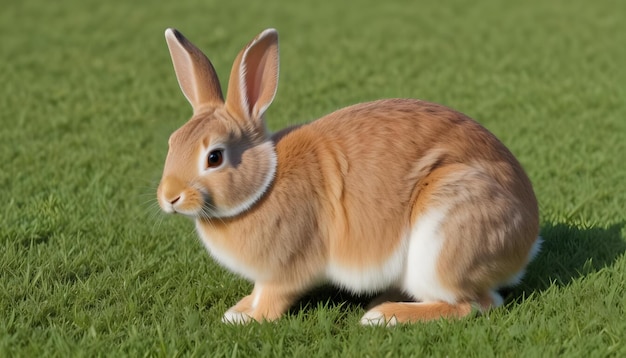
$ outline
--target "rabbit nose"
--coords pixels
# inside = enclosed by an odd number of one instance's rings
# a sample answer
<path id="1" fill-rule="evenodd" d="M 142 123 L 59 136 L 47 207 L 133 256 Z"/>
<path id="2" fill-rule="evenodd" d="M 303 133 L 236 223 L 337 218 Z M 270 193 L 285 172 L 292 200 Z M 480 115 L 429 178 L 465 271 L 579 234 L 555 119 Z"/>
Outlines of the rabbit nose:
<path id="1" fill-rule="evenodd" d="M 165 211 L 169 212 L 171 209 L 167 204 L 173 205 L 177 203 L 181 203 L 184 199 L 184 195 L 185 185 L 183 181 L 175 177 L 169 176 L 164 178 L 161 182 L 157 191 L 157 195 L 159 198 L 159 202 L 162 203 L 162 207 Z"/>

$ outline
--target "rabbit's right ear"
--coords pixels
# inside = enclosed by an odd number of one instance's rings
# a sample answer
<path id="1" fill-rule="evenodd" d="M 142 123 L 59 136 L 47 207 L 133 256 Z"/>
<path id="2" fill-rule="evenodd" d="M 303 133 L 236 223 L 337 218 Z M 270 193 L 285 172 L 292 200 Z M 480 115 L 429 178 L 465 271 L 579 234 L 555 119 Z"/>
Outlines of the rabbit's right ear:
<path id="1" fill-rule="evenodd" d="M 183 93 L 193 108 L 195 114 L 200 108 L 208 104 L 223 104 L 224 100 L 216 71 L 207 57 L 178 31 L 170 28 L 165 31 L 165 36 L 173 63 L 176 75 L 180 86 Z"/>
<path id="2" fill-rule="evenodd" d="M 237 117 L 258 122 L 262 120 L 263 114 L 273 100 L 276 93 L 278 80 L 279 64 L 278 34 L 275 29 L 266 29 L 253 39 L 239 54 L 234 62 L 230 76 L 226 104 L 226 108 Z"/>

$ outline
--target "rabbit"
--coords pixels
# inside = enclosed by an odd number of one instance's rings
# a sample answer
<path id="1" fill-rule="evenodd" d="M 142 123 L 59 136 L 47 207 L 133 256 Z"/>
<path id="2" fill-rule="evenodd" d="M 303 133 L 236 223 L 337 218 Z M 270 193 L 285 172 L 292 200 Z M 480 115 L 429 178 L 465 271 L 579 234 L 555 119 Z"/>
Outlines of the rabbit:
<path id="1" fill-rule="evenodd" d="M 207 57 L 176 29 L 166 29 L 165 36 L 180 89 L 194 110 L 190 121 L 172 133 L 157 196 L 160 207 L 166 213 L 178 213 L 192 218 L 203 245 L 218 263 L 255 284 L 251 293 L 225 312 L 222 321 L 230 324 L 277 320 L 308 291 L 325 282 L 357 294 L 375 294 L 398 289 L 411 300 L 381 303 L 366 311 L 360 324 L 387 326 L 446 318 L 460 318 L 501 305 L 503 300 L 496 290 L 517 283 L 540 247 L 538 206 L 531 182 L 518 161 L 497 138 L 477 122 L 448 107 L 416 99 L 386 99 L 345 107 L 314 121 L 270 134 L 263 116 L 276 95 L 279 72 L 278 34 L 275 29 L 264 30 L 240 51 L 232 67 L 225 101 L 215 69 Z"/>

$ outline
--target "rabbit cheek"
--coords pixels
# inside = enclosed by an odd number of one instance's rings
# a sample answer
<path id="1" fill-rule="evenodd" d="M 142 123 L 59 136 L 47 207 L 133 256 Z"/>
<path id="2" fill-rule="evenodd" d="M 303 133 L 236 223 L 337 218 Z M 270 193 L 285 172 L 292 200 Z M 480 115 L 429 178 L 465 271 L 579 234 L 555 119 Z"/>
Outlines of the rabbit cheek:
<path id="1" fill-rule="evenodd" d="M 210 199 L 217 212 L 217 215 L 221 217 L 229 217 L 236 216 L 245 211 L 257 200 L 258 196 L 252 188 L 254 184 L 249 182 L 239 173 L 233 169 L 229 169 L 222 172 L 214 174 L 211 178 L 212 186 L 211 185 Z"/>
<path id="2" fill-rule="evenodd" d="M 216 216 L 221 216 L 221 214 L 224 209 L 229 207 L 229 198 L 232 187 L 229 183 L 233 174 L 231 169 L 224 168 L 217 172 L 218 171 L 211 173 L 201 180 L 200 179 L 201 185 L 205 194 L 204 197 L 204 205 L 213 209 Z"/>
<path id="3" fill-rule="evenodd" d="M 275 153 L 271 143 L 268 142 L 247 150 L 243 155 L 241 160 L 238 164 L 223 168 L 211 174 L 211 197 L 220 217 L 229 217 L 236 216 L 249 209 L 266 193 L 272 182 L 275 174 L 277 162 Z"/>

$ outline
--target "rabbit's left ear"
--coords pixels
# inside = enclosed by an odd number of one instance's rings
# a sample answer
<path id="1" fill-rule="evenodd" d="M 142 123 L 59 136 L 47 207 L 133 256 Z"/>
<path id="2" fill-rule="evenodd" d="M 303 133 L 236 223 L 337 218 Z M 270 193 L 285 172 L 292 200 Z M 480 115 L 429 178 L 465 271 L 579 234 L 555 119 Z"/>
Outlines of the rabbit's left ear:
<path id="1" fill-rule="evenodd" d="M 220 105 L 224 103 L 220 84 L 215 70 L 208 58 L 179 32 L 175 29 L 166 29 L 165 35 L 168 46 L 178 81 L 183 93 L 193 108 L 195 114 L 200 108 L 206 105 Z"/>
<path id="2" fill-rule="evenodd" d="M 226 105 L 227 110 L 237 117 L 260 122 L 264 113 L 272 102 L 276 93 L 278 81 L 279 63 L 278 32 L 274 29 L 267 29 L 254 38 L 238 55 L 232 67 L 227 94 Z"/>

